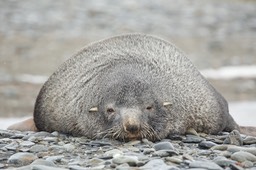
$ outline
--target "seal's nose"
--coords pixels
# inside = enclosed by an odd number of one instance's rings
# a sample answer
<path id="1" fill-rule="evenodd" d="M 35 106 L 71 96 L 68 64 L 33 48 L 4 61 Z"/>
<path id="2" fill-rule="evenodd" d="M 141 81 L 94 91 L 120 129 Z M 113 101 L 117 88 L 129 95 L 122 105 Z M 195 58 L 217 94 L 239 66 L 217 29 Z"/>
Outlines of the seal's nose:
<path id="1" fill-rule="evenodd" d="M 141 129 L 141 124 L 140 119 L 141 119 L 140 117 L 141 113 L 139 109 L 123 109 L 121 112 L 123 124 L 123 127 L 124 131 L 128 133 L 128 135 L 133 136 L 137 136 L 139 133 Z"/>
<path id="2" fill-rule="evenodd" d="M 134 124 L 132 125 L 133 124 L 129 124 L 125 126 L 125 130 L 129 132 L 134 134 L 138 132 L 139 130 L 139 126 Z"/>

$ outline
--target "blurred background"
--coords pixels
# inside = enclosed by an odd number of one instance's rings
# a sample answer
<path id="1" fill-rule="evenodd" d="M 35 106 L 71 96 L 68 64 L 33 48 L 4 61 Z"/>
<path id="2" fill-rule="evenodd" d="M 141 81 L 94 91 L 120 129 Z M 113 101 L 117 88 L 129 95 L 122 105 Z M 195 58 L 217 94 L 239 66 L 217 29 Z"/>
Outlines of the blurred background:
<path id="1" fill-rule="evenodd" d="M 102 39 L 119 34 L 138 32 L 155 35 L 171 42 L 184 51 L 201 72 L 228 101 L 230 105 L 230 112 L 241 125 L 256 125 L 256 0 L 224 0 L 220 1 L 212 0 L 139 0 L 104 0 L 71 0 L 36 0 L 0 0 L 0 7 L 0 124 L 0 129 L 4 129 L 11 123 L 32 115 L 35 99 L 42 85 L 47 79 L 62 63 L 87 44 Z"/>

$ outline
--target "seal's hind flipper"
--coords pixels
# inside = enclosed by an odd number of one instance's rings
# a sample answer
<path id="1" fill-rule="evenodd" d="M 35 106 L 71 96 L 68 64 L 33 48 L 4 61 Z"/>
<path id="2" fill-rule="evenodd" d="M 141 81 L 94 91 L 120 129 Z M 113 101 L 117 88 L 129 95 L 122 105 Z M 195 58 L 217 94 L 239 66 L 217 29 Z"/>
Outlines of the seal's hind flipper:
<path id="1" fill-rule="evenodd" d="M 38 131 L 35 125 L 34 120 L 33 118 L 28 118 L 30 119 L 27 119 L 23 121 L 16 123 L 8 127 L 7 129 L 10 130 L 27 131 Z"/>
<path id="2" fill-rule="evenodd" d="M 256 127 L 248 126 L 240 126 L 240 132 L 243 134 L 256 137 Z"/>

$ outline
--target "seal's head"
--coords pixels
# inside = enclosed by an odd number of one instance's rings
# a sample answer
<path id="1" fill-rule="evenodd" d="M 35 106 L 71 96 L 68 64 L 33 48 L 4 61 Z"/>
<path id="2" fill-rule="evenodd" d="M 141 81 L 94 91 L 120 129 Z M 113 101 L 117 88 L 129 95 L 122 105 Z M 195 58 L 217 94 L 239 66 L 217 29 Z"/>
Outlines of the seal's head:
<path id="1" fill-rule="evenodd" d="M 111 83 L 105 87 L 105 91 L 100 103 L 98 107 L 93 108 L 89 111 L 97 111 L 103 119 L 105 127 L 103 131 L 98 133 L 97 134 L 99 138 L 106 137 L 112 138 L 125 141 L 136 140 L 146 138 L 152 141 L 158 140 L 162 138 L 167 136 L 167 131 L 166 127 L 168 119 L 167 117 L 168 107 L 170 103 L 159 101 L 153 90 L 150 85 L 146 82 L 141 80 L 134 77 L 131 78 L 123 76 L 121 80 L 120 79 Z"/>

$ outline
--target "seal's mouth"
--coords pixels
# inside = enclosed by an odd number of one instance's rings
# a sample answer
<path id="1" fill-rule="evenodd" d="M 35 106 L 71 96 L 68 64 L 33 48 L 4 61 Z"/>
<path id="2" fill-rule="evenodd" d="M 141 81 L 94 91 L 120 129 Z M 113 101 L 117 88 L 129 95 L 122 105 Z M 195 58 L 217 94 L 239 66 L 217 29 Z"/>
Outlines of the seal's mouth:
<path id="1" fill-rule="evenodd" d="M 113 126 L 110 128 L 105 130 L 105 131 L 98 133 L 97 138 L 110 138 L 126 142 L 129 141 L 137 140 L 141 140 L 145 138 L 151 141 L 155 141 L 160 140 L 160 138 L 157 133 L 151 126 L 146 123 L 141 123 L 139 129 L 137 130 L 127 131 L 122 124 L 120 124 Z"/>
<path id="2" fill-rule="evenodd" d="M 136 140 L 141 140 L 142 138 L 141 134 L 139 133 L 141 132 L 139 132 L 135 134 L 133 133 L 126 133 L 128 134 L 124 136 L 127 138 L 125 139 L 129 141 Z"/>

